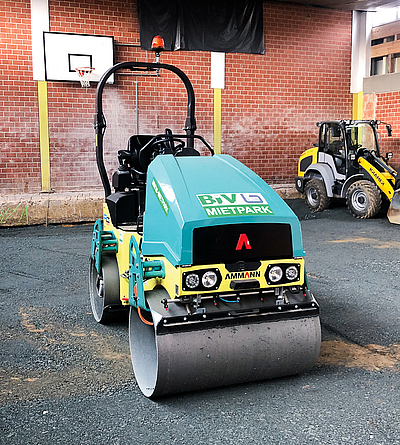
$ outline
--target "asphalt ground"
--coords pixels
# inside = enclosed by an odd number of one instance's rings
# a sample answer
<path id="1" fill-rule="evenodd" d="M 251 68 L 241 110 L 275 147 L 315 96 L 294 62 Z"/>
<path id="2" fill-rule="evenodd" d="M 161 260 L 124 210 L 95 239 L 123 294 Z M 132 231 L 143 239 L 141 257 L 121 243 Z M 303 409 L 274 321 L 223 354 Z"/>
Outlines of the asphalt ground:
<path id="1" fill-rule="evenodd" d="M 135 382 L 130 363 L 127 320 L 108 326 L 97 325 L 91 314 L 88 293 L 88 257 L 90 249 L 92 225 L 48 226 L 0 229 L 0 444 L 215 444 L 400 444 L 400 322 L 400 226 L 391 225 L 383 214 L 369 221 L 356 220 L 340 202 L 319 214 L 311 214 L 300 200 L 287 201 L 301 221 L 309 284 L 320 305 L 323 340 L 319 361 L 311 371 L 303 375 L 166 397 L 152 401 L 142 395 Z"/>

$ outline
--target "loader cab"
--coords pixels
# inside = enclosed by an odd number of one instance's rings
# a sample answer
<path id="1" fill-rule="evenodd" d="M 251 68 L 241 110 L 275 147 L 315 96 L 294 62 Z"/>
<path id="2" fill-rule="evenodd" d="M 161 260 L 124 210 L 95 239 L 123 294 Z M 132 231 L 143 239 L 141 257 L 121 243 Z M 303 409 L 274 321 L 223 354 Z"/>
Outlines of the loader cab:
<path id="1" fill-rule="evenodd" d="M 321 122 L 319 125 L 319 151 L 322 155 L 322 162 L 328 163 L 333 170 L 337 172 L 336 179 L 346 179 L 353 175 L 358 173 L 360 168 L 357 159 L 360 149 L 365 149 L 375 154 L 375 156 L 380 157 L 378 137 L 375 121 L 334 121 L 330 122 Z"/>
<path id="2" fill-rule="evenodd" d="M 361 148 L 366 149 L 373 153 L 378 157 L 380 157 L 378 138 L 377 128 L 375 127 L 374 122 L 354 121 L 355 122 L 346 125 L 345 127 L 348 149 L 349 154 L 357 154 L 357 151 Z"/>
<path id="3" fill-rule="evenodd" d="M 346 150 L 345 133 L 339 123 L 335 122 L 325 122 L 320 124 L 319 135 L 319 151 L 322 155 L 323 161 L 329 164 L 333 170 L 335 170 L 340 175 L 346 175 L 347 168 L 346 163 Z"/>

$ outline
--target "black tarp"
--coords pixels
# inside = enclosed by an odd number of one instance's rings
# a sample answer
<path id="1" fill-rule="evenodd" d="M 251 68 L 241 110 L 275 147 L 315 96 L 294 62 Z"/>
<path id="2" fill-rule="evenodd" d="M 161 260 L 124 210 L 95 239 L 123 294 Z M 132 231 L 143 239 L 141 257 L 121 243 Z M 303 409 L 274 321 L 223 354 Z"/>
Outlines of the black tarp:
<path id="1" fill-rule="evenodd" d="M 263 21 L 263 9 L 261 0 L 204 0 L 200 2 L 184 0 L 138 0 L 139 22 L 140 30 L 141 48 L 147 50 L 151 49 L 151 43 L 154 36 L 159 35 L 163 37 L 166 50 L 196 50 L 222 52 L 228 53 L 230 52 L 260 54 L 264 54 Z"/>

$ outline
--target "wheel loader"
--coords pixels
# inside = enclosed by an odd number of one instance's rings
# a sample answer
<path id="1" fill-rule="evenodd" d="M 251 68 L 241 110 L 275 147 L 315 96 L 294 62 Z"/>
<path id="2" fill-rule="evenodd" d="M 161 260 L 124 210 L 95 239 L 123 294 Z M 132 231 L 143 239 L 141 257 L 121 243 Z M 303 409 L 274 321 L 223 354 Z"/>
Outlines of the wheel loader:
<path id="1" fill-rule="evenodd" d="M 110 68 L 100 80 L 97 88 L 95 124 L 97 165 L 105 192 L 104 215 L 94 225 L 90 259 L 89 293 L 93 315 L 97 322 L 105 324 L 118 319 L 124 311 L 129 310 L 129 345 L 136 382 L 144 395 L 150 398 L 171 394 L 303 373 L 313 367 L 318 358 L 321 340 L 319 306 L 308 286 L 299 220 L 284 201 L 257 175 L 231 156 L 217 154 L 203 137 L 196 135 L 195 98 L 192 84 L 184 72 L 175 66 L 160 63 L 158 53 L 163 48 L 156 46 L 156 62 L 122 62 Z M 185 86 L 187 94 L 187 115 L 183 134 L 176 134 L 168 129 L 159 134 L 133 134 L 118 154 L 119 166 L 110 183 L 103 157 L 103 138 L 106 128 L 102 97 L 108 78 L 119 70 L 136 70 L 159 73 L 159 82 L 165 70 L 174 73 Z"/>
<path id="2" fill-rule="evenodd" d="M 400 224 L 400 175 L 388 163 L 394 154 L 390 152 L 383 157 L 381 153 L 379 125 L 385 124 L 388 136 L 392 134 L 391 125 L 377 120 L 341 120 L 339 121 L 325 121 L 317 123 L 319 130 L 318 144 L 302 153 L 298 163 L 298 175 L 295 180 L 296 189 L 304 195 L 306 205 L 315 212 L 321 212 L 329 206 L 331 198 L 344 198 L 349 209 L 355 217 L 364 219 L 373 217 L 379 212 L 384 202 L 389 202 L 388 218 L 391 223 Z"/>

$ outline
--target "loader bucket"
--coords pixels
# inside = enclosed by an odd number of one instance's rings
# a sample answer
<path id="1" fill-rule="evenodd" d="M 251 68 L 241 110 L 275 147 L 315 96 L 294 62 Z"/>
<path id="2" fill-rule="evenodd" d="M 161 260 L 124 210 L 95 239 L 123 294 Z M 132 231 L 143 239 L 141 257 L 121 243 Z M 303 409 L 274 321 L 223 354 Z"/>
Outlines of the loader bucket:
<path id="1" fill-rule="evenodd" d="M 387 216 L 391 224 L 400 224 L 400 189 L 395 191 L 388 210 Z"/>

